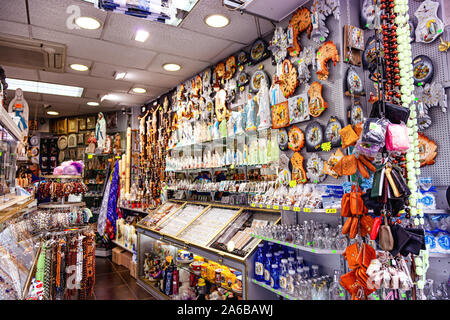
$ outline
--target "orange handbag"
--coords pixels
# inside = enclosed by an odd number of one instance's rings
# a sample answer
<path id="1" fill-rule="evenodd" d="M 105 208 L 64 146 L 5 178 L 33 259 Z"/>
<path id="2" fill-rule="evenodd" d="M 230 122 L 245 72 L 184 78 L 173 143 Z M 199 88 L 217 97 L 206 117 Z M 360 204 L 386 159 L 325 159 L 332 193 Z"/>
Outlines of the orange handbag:
<path id="1" fill-rule="evenodd" d="M 341 202 L 341 216 L 344 217 L 350 217 L 352 216 L 350 210 L 350 193 L 347 193 L 343 195 Z"/>
<path id="2" fill-rule="evenodd" d="M 358 217 L 353 217 L 352 220 L 349 233 L 349 237 L 350 239 L 354 239 L 358 233 L 359 225 L 359 221 Z"/>
<path id="3" fill-rule="evenodd" d="M 371 230 L 374 220 L 370 215 L 363 215 L 363 216 L 360 220 L 360 234 L 363 238 L 364 237 L 368 234 L 370 234 Z"/>
<path id="4" fill-rule="evenodd" d="M 359 186 L 352 185 L 352 191 L 350 194 L 350 211 L 352 215 L 360 215 L 364 214 L 367 210 L 367 208 L 365 208 L 364 203 L 362 198 L 362 194 L 361 190 Z M 357 188 L 359 190 L 356 190 L 356 186 Z"/>
<path id="5" fill-rule="evenodd" d="M 348 217 L 343 226 L 342 230 L 342 234 L 344 234 L 344 235 L 348 233 L 349 233 L 353 218 L 354 217 Z"/>

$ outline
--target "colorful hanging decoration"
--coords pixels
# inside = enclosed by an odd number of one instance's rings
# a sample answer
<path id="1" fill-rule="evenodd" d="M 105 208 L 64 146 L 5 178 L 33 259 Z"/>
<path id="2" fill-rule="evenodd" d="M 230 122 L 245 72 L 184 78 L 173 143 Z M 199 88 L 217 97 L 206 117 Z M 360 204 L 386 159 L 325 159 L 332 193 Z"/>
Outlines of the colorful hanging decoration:
<path id="1" fill-rule="evenodd" d="M 327 108 L 327 104 L 323 98 L 322 95 L 322 91 L 323 85 L 316 81 L 311 84 L 311 85 L 308 91 L 309 99 L 309 112 L 312 117 L 319 117 Z"/>
<path id="2" fill-rule="evenodd" d="M 293 43 L 288 49 L 289 54 L 293 57 L 297 57 L 300 53 L 302 49 L 299 43 L 300 34 L 306 30 L 309 38 L 312 30 L 312 24 L 311 15 L 310 11 L 306 8 L 299 8 L 293 15 L 289 22 L 288 31 L 287 31 L 289 42 Z"/>
<path id="3" fill-rule="evenodd" d="M 317 64 L 318 68 L 317 73 L 319 80 L 324 80 L 328 79 L 329 73 L 327 66 L 327 62 L 331 60 L 335 67 L 337 62 L 339 62 L 339 58 L 338 51 L 335 44 L 331 41 L 328 41 L 318 48 L 317 55 Z"/>
<path id="4" fill-rule="evenodd" d="M 293 66 L 290 60 L 286 59 L 285 59 L 282 65 L 282 74 L 280 75 L 278 83 L 279 83 L 281 91 L 282 91 L 285 98 L 288 98 L 294 94 L 295 90 L 298 86 L 299 82 L 297 78 L 297 71 Z"/>
<path id="5" fill-rule="evenodd" d="M 439 3 L 434 1 L 428 0 L 424 0 L 414 14 L 418 20 L 418 23 L 415 31 L 416 35 L 416 41 L 424 43 L 431 43 L 436 40 L 438 36 L 442 34 L 444 30 L 444 25 L 441 19 L 438 18 L 437 13 L 439 7 Z"/>

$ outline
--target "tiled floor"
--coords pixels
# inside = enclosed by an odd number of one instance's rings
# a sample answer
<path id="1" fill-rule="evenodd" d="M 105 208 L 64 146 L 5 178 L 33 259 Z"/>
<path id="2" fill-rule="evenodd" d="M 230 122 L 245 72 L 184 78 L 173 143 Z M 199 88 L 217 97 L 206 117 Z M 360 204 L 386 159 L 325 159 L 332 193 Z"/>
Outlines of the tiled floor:
<path id="1" fill-rule="evenodd" d="M 113 263 L 110 258 L 106 258 L 96 257 L 96 275 L 94 291 L 94 296 L 90 299 L 99 300 L 154 300 L 155 298 L 148 293 L 137 284 L 135 279 L 130 276 L 129 270 L 122 266 L 117 265 Z"/>

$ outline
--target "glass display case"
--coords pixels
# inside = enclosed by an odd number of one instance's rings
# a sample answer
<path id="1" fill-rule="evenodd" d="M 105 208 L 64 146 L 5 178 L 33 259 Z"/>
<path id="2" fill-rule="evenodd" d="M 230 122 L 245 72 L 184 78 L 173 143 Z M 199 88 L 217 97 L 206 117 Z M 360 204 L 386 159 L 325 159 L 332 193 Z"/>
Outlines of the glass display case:
<path id="1" fill-rule="evenodd" d="M 270 224 L 277 224 L 281 220 L 280 211 L 219 204 L 204 204 L 171 200 L 165 203 L 135 225 L 138 235 L 138 282 L 142 287 L 160 299 L 184 299 L 195 291 L 197 295 L 199 288 L 191 283 L 189 294 L 175 295 L 161 283 L 165 281 L 161 274 L 152 269 L 156 279 L 149 277 L 148 269 L 156 264 L 161 268 L 173 271 L 178 270 L 180 276 L 185 270 L 199 278 L 203 278 L 209 290 L 212 285 L 216 287 L 219 294 L 225 295 L 227 290 L 231 292 L 239 299 L 253 299 L 257 293 L 259 299 L 262 291 L 254 289 L 251 280 L 253 276 L 253 256 L 261 240 L 251 236 L 253 228 Z M 208 265 L 203 266 L 206 270 L 200 269 L 205 261 Z M 217 273 L 217 280 L 212 276 Z M 167 260 L 167 256 L 172 257 Z"/>

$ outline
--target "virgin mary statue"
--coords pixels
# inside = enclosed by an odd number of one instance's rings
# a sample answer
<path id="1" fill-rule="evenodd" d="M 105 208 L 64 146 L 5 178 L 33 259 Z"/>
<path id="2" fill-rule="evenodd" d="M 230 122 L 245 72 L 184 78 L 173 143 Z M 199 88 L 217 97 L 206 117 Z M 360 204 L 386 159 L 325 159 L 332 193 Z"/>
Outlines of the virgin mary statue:
<path id="1" fill-rule="evenodd" d="M 103 151 L 105 147 L 106 137 L 106 122 L 104 116 L 102 112 L 99 112 L 95 131 L 95 135 L 97 142 L 97 147 L 100 152 L 104 152 Z"/>

